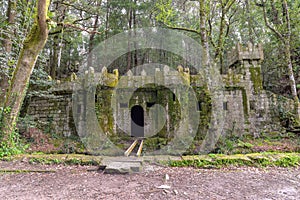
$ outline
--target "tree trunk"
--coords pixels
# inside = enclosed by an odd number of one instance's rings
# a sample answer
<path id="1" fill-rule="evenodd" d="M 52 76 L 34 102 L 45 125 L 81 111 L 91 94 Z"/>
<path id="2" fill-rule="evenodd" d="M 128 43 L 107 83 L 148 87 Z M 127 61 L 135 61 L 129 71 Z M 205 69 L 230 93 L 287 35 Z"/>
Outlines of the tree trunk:
<path id="1" fill-rule="evenodd" d="M 200 5 L 200 11 L 199 9 L 200 17 L 200 33 L 201 41 L 203 49 L 203 63 L 205 67 L 211 66 L 210 65 L 209 47 L 207 36 L 206 27 L 206 23 L 207 19 L 205 7 L 206 7 L 206 0 L 201 0 L 199 1 Z"/>
<path id="2" fill-rule="evenodd" d="M 131 31 L 129 31 L 128 47 L 127 50 L 128 48 L 127 52 L 128 50 L 127 57 L 127 67 L 126 71 L 129 71 L 131 69 L 132 65 L 131 64 L 132 60 L 131 56 L 132 58 L 132 53 L 130 48 L 130 44 L 132 35 L 131 36 Z M 132 29 L 132 9 L 130 9 L 128 13 L 128 28 L 129 30 Z"/>
<path id="3" fill-rule="evenodd" d="M 11 25 L 14 23 L 16 14 L 16 1 L 10 0 L 9 0 L 8 4 L 7 15 L 6 13 L 7 18 L 7 22 L 10 26 Z M 12 48 L 12 43 L 11 38 L 8 37 L 10 36 L 4 36 L 3 45 L 4 48 L 6 52 L 10 53 Z M 13 33 L 10 34 L 13 35 Z"/>
<path id="4" fill-rule="evenodd" d="M 254 40 L 253 31 L 252 29 L 253 25 L 251 13 L 251 2 L 248 0 L 246 0 L 246 8 L 247 18 L 248 26 L 249 42 L 252 44 L 254 44 Z"/>
<path id="5" fill-rule="evenodd" d="M 47 17 L 48 8 L 50 0 L 39 0 L 37 3 L 37 13 L 36 17 L 35 22 L 29 34 L 24 42 L 23 49 L 21 50 L 17 65 L 14 71 L 9 89 L 6 96 L 5 105 L 2 117 L 2 128 L 1 126 L 2 141 L 7 143 L 8 147 L 12 145 L 10 138 L 11 133 L 14 131 L 17 119 L 27 88 L 29 80 L 31 74 L 37 59 L 39 53 L 43 48 L 46 42 L 48 36 Z"/>
<path id="6" fill-rule="evenodd" d="M 54 80 L 56 79 L 56 75 L 58 59 L 59 43 L 59 36 L 57 35 L 56 34 L 53 38 L 52 43 L 52 47 L 53 49 L 51 50 L 50 65 L 49 73 L 52 79 Z"/>
<path id="7" fill-rule="evenodd" d="M 290 88 L 291 86 L 291 91 L 294 102 L 295 112 L 294 110 L 297 120 L 300 121 L 299 98 L 298 99 L 296 84 L 294 75 L 293 71 L 293 67 L 292 63 L 291 54 L 290 45 L 288 41 L 287 41 L 285 45 L 285 54 L 287 66 L 288 69 L 287 70 L 289 78 Z"/>
<path id="8" fill-rule="evenodd" d="M 95 20 L 93 27 L 93 32 L 90 34 L 89 39 L 89 46 L 88 50 L 89 54 L 88 59 L 88 66 L 93 66 L 93 57 L 91 57 L 92 55 L 92 51 L 94 48 L 94 41 L 96 33 L 98 26 L 99 17 L 100 16 L 96 15 Z"/>
<path id="9" fill-rule="evenodd" d="M 282 20 L 286 26 L 284 32 L 285 33 L 280 33 L 278 30 L 282 30 L 282 26 L 276 30 L 271 24 L 269 24 L 267 17 L 266 5 L 267 4 L 263 3 L 263 10 L 264 20 L 266 25 L 282 42 L 284 46 L 285 62 L 287 66 L 287 73 L 289 77 L 289 84 L 291 89 L 291 93 L 294 101 L 294 113 L 296 118 L 297 124 L 298 122 L 299 124 L 300 120 L 299 99 L 297 93 L 296 83 L 294 75 L 292 62 L 291 55 L 291 49 L 290 45 L 291 41 L 291 29 L 288 4 L 286 0 L 282 0 L 283 14 L 283 19 Z M 276 18 L 273 23 L 273 24 L 280 23 L 275 21 L 280 21 L 278 18 L 277 13 L 276 14 L 275 12 Z M 275 7 L 274 5 L 274 1 L 271 1 L 272 10 L 274 11 Z"/>
<path id="10" fill-rule="evenodd" d="M 4 103 L 5 97 L 6 92 L 8 87 L 9 77 L 3 73 L 1 71 L 0 73 L 0 107 L 2 107 Z M 9 24 L 7 25 L 10 26 L 14 23 L 16 14 L 16 1 L 10 0 L 8 2 L 7 14 L 6 12 L 7 20 L 5 21 Z M 12 41 L 10 37 L 9 35 L 13 35 L 13 32 L 9 30 L 8 31 L 7 33 L 2 35 L 3 38 L 2 43 L 3 46 L 6 53 L 11 53 L 12 49 Z M 1 66 L 1 68 L 5 68 L 9 65 L 5 66 Z"/>
<path id="11" fill-rule="evenodd" d="M 295 111 L 294 111 L 296 116 L 297 122 L 300 122 L 300 116 L 299 103 L 299 99 L 297 93 L 296 83 L 294 75 L 292 62 L 291 53 L 291 48 L 290 44 L 291 40 L 291 30 L 289 12 L 287 2 L 288 1 L 284 0 L 282 1 L 283 9 L 283 15 L 286 23 L 287 29 L 286 40 L 284 41 L 285 49 L 285 54 L 288 71 L 289 79 L 291 90 L 292 96 L 293 96 Z"/>
<path id="12" fill-rule="evenodd" d="M 219 31 L 219 35 L 217 44 L 215 52 L 215 61 L 219 61 L 220 63 L 221 69 L 220 69 L 222 72 L 223 61 L 223 57 L 224 43 L 224 39 L 225 39 L 223 35 L 224 35 L 225 25 L 226 27 L 225 20 L 225 12 L 226 12 L 224 7 L 222 5 L 220 24 Z"/>

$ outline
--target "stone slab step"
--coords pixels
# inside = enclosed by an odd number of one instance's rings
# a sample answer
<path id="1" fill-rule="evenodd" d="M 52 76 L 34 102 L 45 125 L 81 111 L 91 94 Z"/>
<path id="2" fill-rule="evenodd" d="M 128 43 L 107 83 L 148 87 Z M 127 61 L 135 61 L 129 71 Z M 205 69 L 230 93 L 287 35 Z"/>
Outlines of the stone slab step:
<path id="1" fill-rule="evenodd" d="M 143 171 L 142 162 L 138 161 L 113 161 L 107 164 L 105 170 L 104 168 L 104 173 L 115 174 L 120 174 L 137 173 Z"/>

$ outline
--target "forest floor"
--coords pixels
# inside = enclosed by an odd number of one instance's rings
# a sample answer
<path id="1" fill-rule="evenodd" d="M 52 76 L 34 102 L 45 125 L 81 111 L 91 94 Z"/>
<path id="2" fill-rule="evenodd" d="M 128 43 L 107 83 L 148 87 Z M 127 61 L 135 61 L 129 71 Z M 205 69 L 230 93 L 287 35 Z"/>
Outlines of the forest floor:
<path id="1" fill-rule="evenodd" d="M 289 168 L 269 167 L 262 168 L 252 167 L 224 167 L 220 169 L 199 169 L 188 167 L 179 168 L 177 167 L 168 167 L 157 164 L 144 163 L 144 172 L 133 174 L 106 174 L 99 170 L 97 166 L 89 166 L 58 164 L 53 164 L 31 163 L 25 159 L 17 159 L 8 161 L 0 161 L 0 199 L 6 200 L 25 199 L 101 199 L 109 200 L 122 199 L 128 199 L 132 200 L 139 199 L 206 199 L 246 199 L 265 200 L 269 199 L 284 200 L 300 199 L 300 167 Z M 170 177 L 166 182 L 166 176 Z"/>
<path id="2" fill-rule="evenodd" d="M 250 137 L 236 138 L 226 138 L 220 142 L 216 153 L 233 154 L 231 155 L 214 154 L 203 156 L 187 156 L 182 160 L 171 159 L 168 164 L 174 167 L 169 167 L 158 162 L 143 162 L 143 172 L 130 174 L 107 174 L 98 169 L 104 158 L 89 156 L 82 154 L 54 154 L 59 153 L 71 153 L 78 145 L 72 140 L 62 143 L 55 137 L 43 134 L 33 129 L 26 139 L 32 142 L 28 150 L 29 154 L 14 156 L 14 158 L 0 161 L 0 199 L 6 200 L 25 199 L 31 200 L 38 199 L 103 199 L 107 200 L 128 199 L 132 200 L 139 199 L 167 199 L 178 200 L 195 199 L 216 200 L 223 199 L 238 200 L 242 199 L 265 200 L 295 200 L 300 199 L 300 159 L 299 148 L 300 140 L 298 136 L 290 133 L 266 135 L 256 139 Z M 291 166 L 283 168 L 277 166 Z M 169 176 L 168 182 L 165 177 Z"/>

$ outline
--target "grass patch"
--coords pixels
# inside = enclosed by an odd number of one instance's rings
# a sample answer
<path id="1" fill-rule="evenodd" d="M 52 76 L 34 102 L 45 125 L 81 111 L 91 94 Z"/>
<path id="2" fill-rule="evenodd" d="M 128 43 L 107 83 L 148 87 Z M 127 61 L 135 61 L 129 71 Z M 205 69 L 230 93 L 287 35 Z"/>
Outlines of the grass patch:
<path id="1" fill-rule="evenodd" d="M 36 154 L 24 154 L 18 155 L 11 157 L 5 157 L 1 159 L 6 161 L 17 160 L 28 160 L 28 163 L 33 164 L 41 164 L 50 165 L 55 164 L 76 165 L 85 165 L 96 166 L 101 164 L 102 158 L 98 156 L 93 156 L 78 154 L 43 154 L 40 153 Z"/>
<path id="2" fill-rule="evenodd" d="M 174 167 L 184 167 L 207 168 L 219 168 L 233 166 L 243 166 L 266 167 L 270 166 L 285 167 L 293 167 L 300 166 L 300 153 L 273 153 L 262 153 L 244 154 L 228 155 L 218 154 L 214 154 L 195 156 L 183 156 L 181 160 L 172 160 L 168 161 L 168 165 Z"/>

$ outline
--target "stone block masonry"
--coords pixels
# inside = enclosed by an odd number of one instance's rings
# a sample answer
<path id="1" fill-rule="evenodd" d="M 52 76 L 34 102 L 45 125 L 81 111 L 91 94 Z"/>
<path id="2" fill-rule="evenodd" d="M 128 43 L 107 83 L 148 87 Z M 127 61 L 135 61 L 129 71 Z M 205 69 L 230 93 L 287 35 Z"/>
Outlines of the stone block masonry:
<path id="1" fill-rule="evenodd" d="M 181 118 L 181 112 L 188 112 L 180 109 L 179 101 L 188 97 L 175 95 L 178 88 L 174 87 L 167 88 L 162 86 L 176 84 L 179 76 L 182 81 L 183 85 L 193 88 L 196 94 L 198 103 L 197 107 L 192 111 L 200 113 L 200 123 L 197 138 L 201 138 L 209 125 L 211 112 L 210 91 L 207 89 L 205 81 L 202 80 L 203 74 L 191 75 L 189 69 L 178 65 L 177 70 L 172 70 L 167 66 L 164 67 L 154 69 L 151 73 L 145 70 L 135 73 L 129 70 L 125 76 L 119 77 L 118 69 L 109 74 L 105 66 L 100 73 L 95 73 L 93 68 L 86 72 L 84 80 L 72 80 L 79 82 L 81 81 L 83 85 L 88 85 L 90 80 L 96 80 L 95 97 L 88 96 L 87 99 L 81 99 L 82 103 L 75 108 L 72 108 L 72 104 L 73 82 L 60 83 L 49 90 L 49 97 L 32 97 L 30 101 L 27 114 L 39 123 L 54 132 L 65 136 L 77 135 L 74 123 L 73 114 L 74 109 L 78 114 L 76 121 L 85 118 L 79 115 L 85 108 L 84 103 L 88 98 L 94 100 L 97 117 L 99 123 L 106 135 L 120 135 L 131 132 L 131 108 L 138 104 L 144 111 L 145 136 L 148 136 L 155 132 L 157 138 L 161 138 L 160 142 L 167 141 L 173 137 L 173 132 Z M 229 133 L 238 135 L 242 135 L 246 132 L 257 135 L 265 131 L 271 131 L 280 129 L 280 122 L 282 111 L 288 112 L 293 110 L 293 105 L 292 100 L 276 95 L 271 92 L 264 90 L 262 86 L 261 69 L 261 63 L 263 59 L 263 51 L 261 45 L 256 45 L 249 44 L 246 48 L 239 44 L 228 54 L 228 65 L 224 68 L 222 76 L 224 87 L 224 98 L 222 107 L 225 114 L 224 135 Z M 160 119 L 151 108 L 156 104 L 161 105 L 165 111 L 165 119 Z M 114 105 L 116 109 L 112 109 L 111 100 L 114 90 L 118 90 L 118 103 Z M 130 91 L 130 88 L 138 88 L 134 91 Z M 155 124 L 152 126 L 146 126 L 151 123 Z M 161 125 L 161 121 L 166 122 Z M 124 127 L 119 127 L 121 123 Z"/>
<path id="2" fill-rule="evenodd" d="M 72 111 L 72 98 L 71 94 L 58 95 L 52 95 L 40 97 L 36 96 L 31 98 L 30 103 L 27 110 L 27 114 L 43 128 L 45 132 L 58 134 L 65 136 L 70 136 L 76 134 L 76 131 L 73 118 Z"/>

